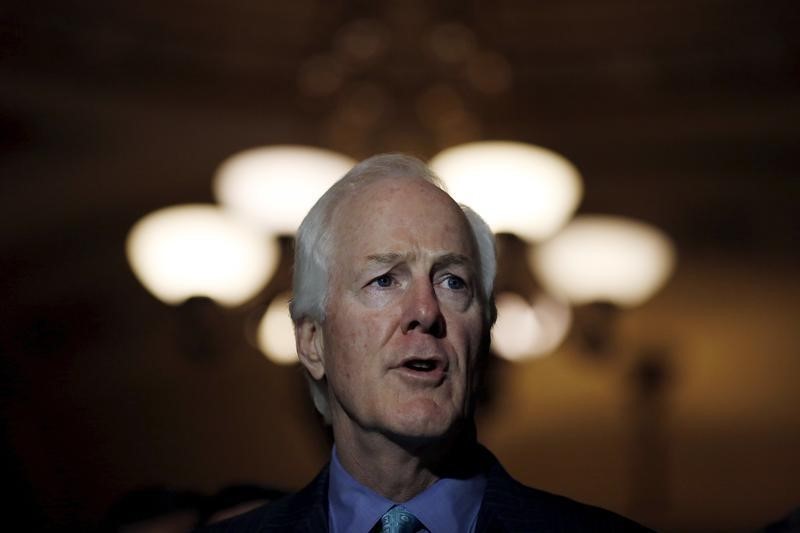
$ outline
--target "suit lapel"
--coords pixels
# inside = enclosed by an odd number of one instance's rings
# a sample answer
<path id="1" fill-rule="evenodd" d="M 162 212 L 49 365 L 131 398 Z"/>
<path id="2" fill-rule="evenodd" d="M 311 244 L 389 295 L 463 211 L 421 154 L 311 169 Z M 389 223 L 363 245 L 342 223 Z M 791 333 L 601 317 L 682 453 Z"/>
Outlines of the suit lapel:
<path id="1" fill-rule="evenodd" d="M 297 530 L 307 533 L 328 532 L 329 528 L 327 492 L 328 484 L 327 469 L 326 467 L 324 485 L 318 488 L 319 492 L 307 514 L 306 518 Z"/>
<path id="2" fill-rule="evenodd" d="M 502 484 L 497 481 L 490 471 L 488 478 L 486 487 L 476 523 L 475 533 L 504 533 L 508 531 L 503 524 L 501 509 L 504 507 L 503 502 L 507 499 L 507 495 Z"/>
<path id="3" fill-rule="evenodd" d="M 539 525 L 542 531 L 548 531 L 552 530 L 547 526 L 547 517 L 536 506 L 532 506 L 522 496 L 523 487 L 507 473 L 491 452 L 482 447 L 483 460 L 486 465 L 487 483 L 483 499 L 476 523 L 475 533 L 509 533 L 513 531 L 519 531 L 519 524 Z"/>
<path id="4" fill-rule="evenodd" d="M 503 533 L 509 530 L 503 525 L 503 511 L 506 502 L 513 498 L 513 492 L 508 482 L 513 481 L 502 468 L 496 458 L 485 448 L 481 447 L 480 453 L 487 477 L 487 482 L 483 498 L 477 519 L 475 533 Z"/>
<path id="5" fill-rule="evenodd" d="M 272 515 L 269 523 L 264 523 L 262 531 L 288 531 L 302 533 L 311 533 L 328 532 L 328 500 L 327 496 L 328 488 L 329 467 L 327 465 L 309 485 L 291 497 L 280 514 Z"/>

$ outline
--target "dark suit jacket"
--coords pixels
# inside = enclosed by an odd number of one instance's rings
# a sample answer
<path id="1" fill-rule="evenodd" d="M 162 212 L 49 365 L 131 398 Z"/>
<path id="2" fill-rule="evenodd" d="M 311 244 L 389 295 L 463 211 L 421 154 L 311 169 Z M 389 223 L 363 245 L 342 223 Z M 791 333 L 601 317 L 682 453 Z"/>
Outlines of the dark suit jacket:
<path id="1" fill-rule="evenodd" d="M 524 486 L 512 478 L 493 457 L 487 472 L 487 485 L 477 521 L 476 533 L 510 533 L 599 532 L 618 533 L 651 531 L 625 518 L 605 510 L 576 502 L 567 498 Z M 310 484 L 297 493 L 202 530 L 208 533 L 261 533 L 294 532 L 317 533 L 328 531 L 328 467 L 326 466 Z"/>

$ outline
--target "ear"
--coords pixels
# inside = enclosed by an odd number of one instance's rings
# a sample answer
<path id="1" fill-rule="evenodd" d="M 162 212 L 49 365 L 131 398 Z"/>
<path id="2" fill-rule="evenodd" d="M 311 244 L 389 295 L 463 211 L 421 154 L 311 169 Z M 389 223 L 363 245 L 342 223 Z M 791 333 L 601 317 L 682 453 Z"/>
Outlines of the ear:
<path id="1" fill-rule="evenodd" d="M 300 361 L 312 377 L 316 380 L 321 380 L 325 375 L 324 346 L 323 332 L 320 324 L 308 318 L 301 318 L 295 325 L 295 336 L 297 353 Z"/>

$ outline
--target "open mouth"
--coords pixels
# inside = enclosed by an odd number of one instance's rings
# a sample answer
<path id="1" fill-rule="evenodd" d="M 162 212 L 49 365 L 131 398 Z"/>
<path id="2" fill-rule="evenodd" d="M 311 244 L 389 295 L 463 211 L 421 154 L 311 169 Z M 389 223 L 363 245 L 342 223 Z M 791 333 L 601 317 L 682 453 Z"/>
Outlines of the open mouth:
<path id="1" fill-rule="evenodd" d="M 435 360 L 411 359 L 402 364 L 404 367 L 414 371 L 421 372 L 429 372 L 433 371 L 437 368 L 438 364 Z"/>

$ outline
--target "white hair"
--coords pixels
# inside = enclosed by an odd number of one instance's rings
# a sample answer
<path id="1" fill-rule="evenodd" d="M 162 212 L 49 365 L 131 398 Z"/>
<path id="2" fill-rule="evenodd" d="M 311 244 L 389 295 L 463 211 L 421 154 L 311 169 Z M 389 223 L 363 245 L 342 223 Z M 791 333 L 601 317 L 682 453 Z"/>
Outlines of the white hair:
<path id="1" fill-rule="evenodd" d="M 293 296 L 290 306 L 290 315 L 296 327 L 302 319 L 310 319 L 320 324 L 324 322 L 328 296 L 329 270 L 329 260 L 334 248 L 333 218 L 336 210 L 342 201 L 355 195 L 367 186 L 381 179 L 421 179 L 446 192 L 443 182 L 418 158 L 401 154 L 379 154 L 360 162 L 324 193 L 311 209 L 302 222 L 296 235 L 293 283 Z M 477 213 L 465 206 L 461 205 L 474 237 L 478 252 L 480 269 L 480 295 L 484 310 L 486 349 L 488 353 L 489 331 L 496 317 L 493 292 L 496 269 L 496 254 L 494 236 L 490 228 Z M 325 380 L 315 380 L 306 372 L 312 398 L 315 406 L 326 422 L 330 424 L 330 417 Z"/>

